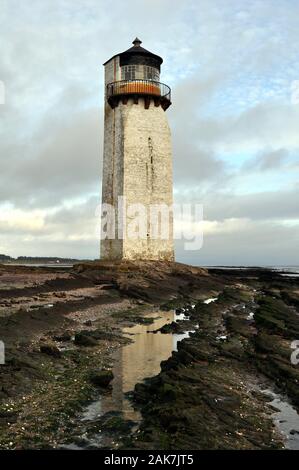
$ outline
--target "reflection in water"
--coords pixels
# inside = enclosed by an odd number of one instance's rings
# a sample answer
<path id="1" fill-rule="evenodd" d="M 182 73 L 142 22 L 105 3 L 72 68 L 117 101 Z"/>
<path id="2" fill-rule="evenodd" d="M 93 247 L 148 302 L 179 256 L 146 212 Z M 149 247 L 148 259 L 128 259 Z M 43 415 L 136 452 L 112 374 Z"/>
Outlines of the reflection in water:
<path id="1" fill-rule="evenodd" d="M 146 378 L 157 375 L 160 371 L 160 365 L 161 361 L 168 359 L 172 352 L 174 344 L 173 335 L 171 334 L 151 333 L 176 319 L 174 312 L 157 312 L 148 316 L 155 319 L 151 325 L 145 325 L 139 324 L 132 327 L 125 328 L 123 331 L 126 336 L 134 341 L 115 352 L 115 365 L 113 371 L 114 375 L 112 396 L 102 396 L 102 413 L 114 410 L 122 411 L 124 419 L 140 420 L 140 415 L 138 411 L 134 410 L 131 403 L 124 394 L 133 390 L 136 383 L 141 382 Z"/>
<path id="2" fill-rule="evenodd" d="M 146 378 L 156 376 L 160 371 L 160 363 L 170 357 L 173 351 L 177 349 L 178 342 L 189 336 L 189 333 L 177 334 L 170 334 L 152 333 L 166 324 L 176 321 L 186 319 L 185 314 L 176 314 L 174 311 L 166 312 L 159 311 L 154 313 L 150 313 L 147 317 L 155 318 L 154 322 L 149 325 L 140 324 L 130 327 L 124 328 L 123 333 L 133 341 L 133 342 L 117 350 L 114 354 L 115 364 L 113 370 L 114 378 L 112 382 L 112 393 L 108 395 L 102 395 L 99 400 L 90 404 L 87 408 L 83 416 L 83 420 L 92 420 L 97 418 L 110 411 L 117 411 L 122 412 L 124 418 L 139 422 L 141 418 L 139 411 L 134 409 L 129 399 L 124 395 L 128 392 L 133 391 L 136 384 L 141 382 Z"/>
<path id="3" fill-rule="evenodd" d="M 122 348 L 121 355 L 121 370 L 122 390 L 124 393 L 132 390 L 137 382 L 141 382 L 146 377 L 150 377 L 156 375 L 160 372 L 160 365 L 161 361 L 168 359 L 172 352 L 173 348 L 173 341 L 172 334 L 163 334 L 159 333 L 153 334 L 148 334 L 158 329 L 174 320 L 174 312 L 163 313 L 163 317 L 156 319 L 152 325 L 137 325 L 131 328 L 126 328 L 124 333 L 134 334 L 134 342 Z"/>

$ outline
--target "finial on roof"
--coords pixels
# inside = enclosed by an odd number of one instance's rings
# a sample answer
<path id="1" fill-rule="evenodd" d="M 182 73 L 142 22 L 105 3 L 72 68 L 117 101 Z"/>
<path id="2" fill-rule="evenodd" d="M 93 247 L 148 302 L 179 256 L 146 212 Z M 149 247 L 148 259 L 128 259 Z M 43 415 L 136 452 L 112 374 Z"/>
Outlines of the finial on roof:
<path id="1" fill-rule="evenodd" d="M 133 42 L 133 45 L 136 47 L 140 47 L 140 46 L 142 42 L 137 36 Z"/>

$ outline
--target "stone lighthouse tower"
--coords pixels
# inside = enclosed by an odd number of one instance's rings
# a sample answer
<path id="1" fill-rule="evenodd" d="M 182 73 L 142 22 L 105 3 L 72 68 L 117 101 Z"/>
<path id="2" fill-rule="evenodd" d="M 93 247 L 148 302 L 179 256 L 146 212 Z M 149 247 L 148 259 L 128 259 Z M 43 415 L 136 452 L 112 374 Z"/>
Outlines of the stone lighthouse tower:
<path id="1" fill-rule="evenodd" d="M 102 220 L 101 259 L 154 260 L 174 260 L 172 206 L 173 196 L 171 140 L 170 131 L 165 111 L 171 104 L 171 89 L 160 81 L 160 70 L 163 59 L 143 48 L 138 37 L 133 42 L 133 46 L 124 52 L 115 55 L 105 63 L 105 103 L 104 150 L 102 188 L 102 204 L 112 207 L 116 217 L 115 236 L 111 236 L 111 226 Z M 141 207 L 138 220 L 143 222 L 143 229 L 134 234 L 134 225 L 136 225 L 136 212 Z"/>

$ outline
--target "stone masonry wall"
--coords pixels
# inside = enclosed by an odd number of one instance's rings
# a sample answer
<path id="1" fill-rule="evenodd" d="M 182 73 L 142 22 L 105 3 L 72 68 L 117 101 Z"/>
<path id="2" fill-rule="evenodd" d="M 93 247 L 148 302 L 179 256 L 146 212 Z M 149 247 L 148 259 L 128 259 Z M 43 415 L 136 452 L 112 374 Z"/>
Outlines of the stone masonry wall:
<path id="1" fill-rule="evenodd" d="M 105 127 L 102 202 L 107 202 L 115 206 L 117 216 L 117 208 L 118 196 L 125 196 L 127 205 L 132 204 L 143 204 L 147 209 L 147 216 L 149 220 L 149 204 L 165 204 L 165 210 L 172 206 L 172 163 L 170 131 L 165 111 L 160 106 L 156 107 L 152 99 L 149 109 L 145 109 L 143 98 L 139 98 L 138 104 L 134 104 L 133 99 L 129 99 L 126 105 L 121 103 L 113 110 L 106 101 L 105 106 Z M 152 239 L 152 230 L 158 230 L 159 224 L 157 220 L 147 226 L 145 239 L 101 240 L 101 257 L 105 259 L 161 259 L 174 260 L 173 237 L 173 226 L 172 215 L 169 220 L 169 237 L 165 239 Z M 119 79 L 119 70 L 118 65 L 113 58 L 106 66 L 105 79 L 106 83 Z M 134 226 L 135 215 L 131 214 L 127 219 L 129 227 Z"/>

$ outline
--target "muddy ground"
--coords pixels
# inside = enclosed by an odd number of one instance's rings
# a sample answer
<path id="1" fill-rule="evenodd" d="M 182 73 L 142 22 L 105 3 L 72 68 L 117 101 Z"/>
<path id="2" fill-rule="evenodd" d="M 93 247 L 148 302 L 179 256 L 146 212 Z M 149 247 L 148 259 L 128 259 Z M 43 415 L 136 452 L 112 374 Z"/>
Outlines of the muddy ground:
<path id="1" fill-rule="evenodd" d="M 265 269 L 235 270 L 202 269 L 175 263 L 149 262 L 95 262 L 76 265 L 69 269 L 0 266 L 0 339 L 5 345 L 5 364 L 0 365 L 0 449 L 85 448 L 205 449 L 278 449 L 286 447 L 286 439 L 274 423 L 272 398 L 263 390 L 270 389 L 281 394 L 299 410 L 299 366 L 291 363 L 291 342 L 299 339 L 299 278 L 283 276 Z M 111 412 L 83 424 L 81 417 L 86 406 L 98 397 L 111 395 L 111 371 L 114 365 L 114 352 L 135 339 L 123 334 L 124 327 L 151 322 L 150 313 L 158 310 L 169 311 L 174 310 L 184 313 L 184 319 L 164 326 L 157 334 L 169 334 L 193 330 L 189 338 L 184 339 L 168 359 L 162 362 L 160 373 L 136 385 L 130 399 L 143 418 L 137 424 L 124 419 L 120 414 Z M 99 439 L 100 433 L 109 436 L 108 440 Z M 204 303 L 207 298 L 213 298 L 214 302 Z M 299 426 L 292 433 L 299 433 Z"/>

